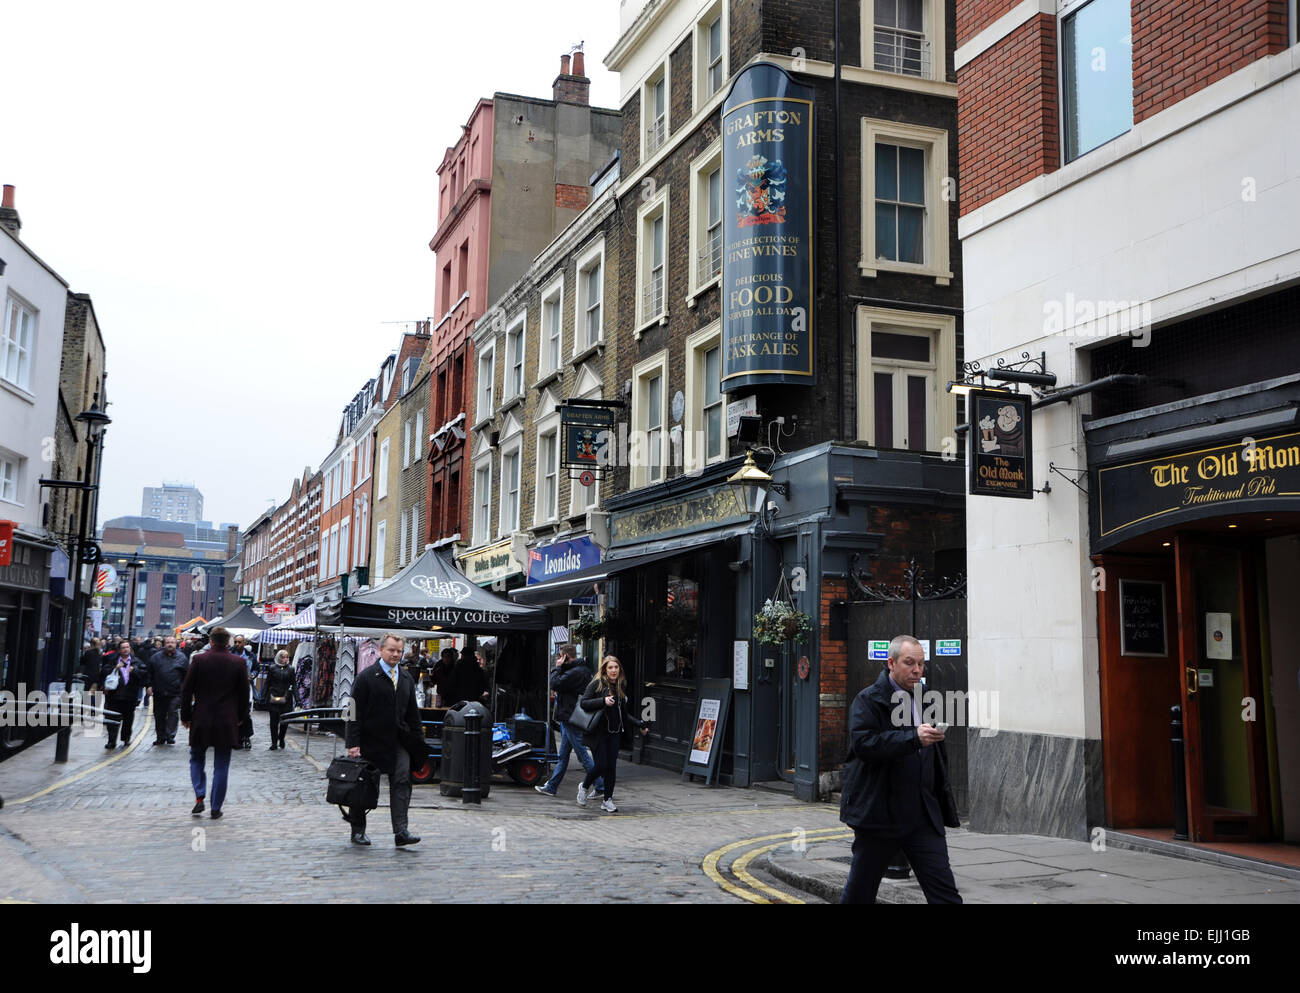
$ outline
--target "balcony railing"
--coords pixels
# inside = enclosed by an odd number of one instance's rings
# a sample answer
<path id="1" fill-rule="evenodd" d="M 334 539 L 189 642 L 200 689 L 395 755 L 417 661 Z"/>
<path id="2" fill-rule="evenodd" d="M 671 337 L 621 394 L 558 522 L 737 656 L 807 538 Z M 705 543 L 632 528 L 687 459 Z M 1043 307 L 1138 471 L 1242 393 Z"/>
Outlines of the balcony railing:
<path id="1" fill-rule="evenodd" d="M 929 40 L 919 33 L 876 26 L 874 30 L 875 70 L 929 78 L 931 74 L 931 48 Z"/>
<path id="2" fill-rule="evenodd" d="M 642 319 L 647 321 L 660 315 L 664 309 L 664 272 L 660 270 L 652 274 L 643 292 L 642 305 Z"/>
<path id="3" fill-rule="evenodd" d="M 646 135 L 646 156 L 653 154 L 662 147 L 666 139 L 666 115 L 662 114 L 648 124 Z"/>
<path id="4" fill-rule="evenodd" d="M 707 232 L 705 245 L 700 254 L 697 272 L 697 285 L 702 286 L 715 278 L 721 272 L 722 251 L 721 226 Z"/>

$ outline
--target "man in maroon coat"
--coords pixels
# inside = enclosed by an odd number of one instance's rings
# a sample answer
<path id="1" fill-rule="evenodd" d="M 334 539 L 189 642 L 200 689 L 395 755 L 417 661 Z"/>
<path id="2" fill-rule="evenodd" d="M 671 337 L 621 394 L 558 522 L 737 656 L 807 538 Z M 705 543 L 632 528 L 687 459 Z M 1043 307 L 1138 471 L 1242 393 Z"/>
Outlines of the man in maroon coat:
<path id="1" fill-rule="evenodd" d="M 214 749 L 214 766 L 211 817 L 219 819 L 226 790 L 231 751 L 239 743 L 239 725 L 250 717 L 250 696 L 246 660 L 229 652 L 230 635 L 227 629 L 218 626 L 210 632 L 210 649 L 193 655 L 181 692 L 181 721 L 189 733 L 191 778 L 197 800 L 191 812 L 197 817 L 203 812 L 206 792 L 205 765 L 207 748 Z"/>

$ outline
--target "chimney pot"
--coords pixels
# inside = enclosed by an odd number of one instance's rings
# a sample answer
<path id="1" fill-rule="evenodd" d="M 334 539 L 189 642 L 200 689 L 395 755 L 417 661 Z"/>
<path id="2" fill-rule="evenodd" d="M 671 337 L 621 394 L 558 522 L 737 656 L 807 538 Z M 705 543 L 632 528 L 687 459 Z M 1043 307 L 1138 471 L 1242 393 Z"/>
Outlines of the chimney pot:
<path id="1" fill-rule="evenodd" d="M 3 199 L 0 205 L 6 208 L 14 208 L 14 198 L 15 186 L 6 183 L 3 187 Z"/>
<path id="2" fill-rule="evenodd" d="M 573 56 L 573 70 L 572 74 L 580 77 L 585 76 L 585 62 L 583 50 L 579 50 Z"/>
<path id="3" fill-rule="evenodd" d="M 566 54 L 561 56 L 561 64 L 560 73 L 563 75 L 570 75 L 570 56 Z M 11 189 L 6 186 L 6 190 Z"/>

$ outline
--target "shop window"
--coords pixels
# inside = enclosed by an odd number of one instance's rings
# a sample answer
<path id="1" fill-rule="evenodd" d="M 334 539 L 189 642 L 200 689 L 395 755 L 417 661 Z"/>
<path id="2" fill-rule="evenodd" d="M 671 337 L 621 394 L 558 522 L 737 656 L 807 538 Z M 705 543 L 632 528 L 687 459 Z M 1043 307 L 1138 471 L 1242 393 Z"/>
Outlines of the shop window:
<path id="1" fill-rule="evenodd" d="M 698 582 L 670 571 L 667 576 L 663 603 L 658 615 L 658 630 L 664 640 L 665 648 L 658 675 L 670 679 L 693 680 L 696 675 L 696 653 L 700 622 Z"/>

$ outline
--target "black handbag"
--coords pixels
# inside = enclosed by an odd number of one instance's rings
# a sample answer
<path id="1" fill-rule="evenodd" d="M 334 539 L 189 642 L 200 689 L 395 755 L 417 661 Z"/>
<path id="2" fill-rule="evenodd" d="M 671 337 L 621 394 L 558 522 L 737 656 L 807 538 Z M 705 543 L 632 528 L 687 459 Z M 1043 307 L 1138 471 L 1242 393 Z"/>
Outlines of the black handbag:
<path id="1" fill-rule="evenodd" d="M 333 760 L 327 770 L 328 785 L 327 790 L 327 802 L 339 806 L 345 821 L 352 821 L 352 811 L 357 810 L 368 812 L 378 806 L 380 772 L 376 766 L 360 757 L 339 756 Z"/>
<path id="2" fill-rule="evenodd" d="M 603 717 L 604 708 L 592 711 L 585 710 L 577 703 L 572 713 L 567 719 L 566 723 L 584 733 L 595 731 L 597 721 Z"/>

